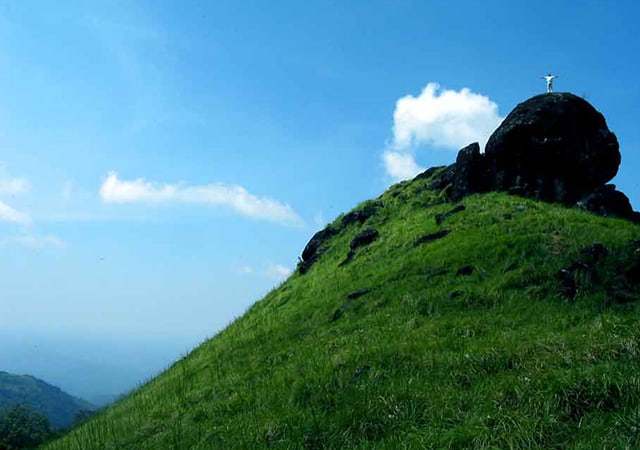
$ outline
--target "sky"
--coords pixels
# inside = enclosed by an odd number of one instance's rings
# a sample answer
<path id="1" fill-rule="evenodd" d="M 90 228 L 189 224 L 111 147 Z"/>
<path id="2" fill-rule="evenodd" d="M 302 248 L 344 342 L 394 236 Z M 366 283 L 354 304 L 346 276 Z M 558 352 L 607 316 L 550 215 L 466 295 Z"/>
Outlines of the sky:
<path id="1" fill-rule="evenodd" d="M 622 163 L 614 182 L 640 209 L 638 106 L 640 102 L 637 22 L 640 4 L 634 1 L 408 1 L 223 1 L 0 1 L 0 339 L 0 370 L 38 375 L 76 394 L 88 397 L 122 391 L 150 376 L 229 323 L 291 273 L 306 242 L 322 226 L 365 200 L 379 195 L 394 182 L 411 177 L 428 167 L 453 163 L 458 149 L 474 141 L 483 142 L 516 104 L 545 91 L 544 74 L 558 74 L 553 88 L 584 97 L 603 113 L 620 143 Z M 87 377 L 104 372 L 122 381 L 118 386 L 96 383 L 92 391 L 63 367 L 87 367 Z M 60 368 L 43 362 L 59 359 Z"/>

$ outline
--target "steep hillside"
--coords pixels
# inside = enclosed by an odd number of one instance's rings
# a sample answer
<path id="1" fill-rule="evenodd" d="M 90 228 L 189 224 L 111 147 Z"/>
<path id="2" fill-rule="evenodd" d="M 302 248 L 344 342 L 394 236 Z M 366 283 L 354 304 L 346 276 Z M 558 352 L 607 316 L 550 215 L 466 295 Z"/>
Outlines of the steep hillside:
<path id="1" fill-rule="evenodd" d="M 27 406 L 46 415 L 53 428 L 66 428 L 71 426 L 77 413 L 83 410 L 92 410 L 96 408 L 86 401 L 76 398 L 41 380 L 28 375 L 14 375 L 0 370 L 0 409 L 7 409 L 16 404 Z"/>
<path id="2" fill-rule="evenodd" d="M 301 269 L 221 332 L 157 377 L 46 449 L 55 450 L 120 449 L 309 448 L 619 448 L 640 446 L 640 307 L 640 228 L 627 220 L 597 216 L 581 210 L 500 193 L 472 194 L 455 203 L 445 202 L 446 190 L 434 187 L 442 167 L 390 188 L 384 195 L 337 219 L 306 248 Z"/>

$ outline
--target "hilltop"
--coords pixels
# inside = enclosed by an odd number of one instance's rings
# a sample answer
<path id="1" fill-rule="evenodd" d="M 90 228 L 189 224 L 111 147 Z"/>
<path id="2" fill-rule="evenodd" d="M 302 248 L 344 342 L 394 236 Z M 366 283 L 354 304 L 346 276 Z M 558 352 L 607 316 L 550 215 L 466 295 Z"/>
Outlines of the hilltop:
<path id="1" fill-rule="evenodd" d="M 584 100 L 556 94 L 543 97 L 542 104 L 530 110 L 528 100 L 516 108 L 558 125 L 541 132 L 536 128 L 509 138 L 508 127 L 516 121 L 530 125 L 519 112 L 508 117 L 481 154 L 477 144 L 463 149 L 452 166 L 429 169 L 414 179 L 394 185 L 377 199 L 366 201 L 315 234 L 303 251 L 297 272 L 231 324 L 167 370 L 46 449 L 64 449 L 361 448 L 569 448 L 635 447 L 639 445 L 640 365 L 640 229 L 626 197 L 606 183 L 615 175 L 620 162 L 617 141 L 593 107 L 581 108 Z M 568 106 L 556 118 L 544 108 L 555 104 Z M 555 170 L 540 162 L 542 157 L 559 158 Z M 575 177 L 572 156 L 585 175 Z"/>
<path id="2" fill-rule="evenodd" d="M 79 412 L 94 410 L 95 406 L 86 401 L 72 396 L 38 378 L 27 375 L 14 375 L 0 370 L 0 410 L 9 409 L 12 405 L 17 404 L 30 407 L 46 416 L 53 427 L 59 429 L 70 427 L 73 423 L 74 419 Z"/>

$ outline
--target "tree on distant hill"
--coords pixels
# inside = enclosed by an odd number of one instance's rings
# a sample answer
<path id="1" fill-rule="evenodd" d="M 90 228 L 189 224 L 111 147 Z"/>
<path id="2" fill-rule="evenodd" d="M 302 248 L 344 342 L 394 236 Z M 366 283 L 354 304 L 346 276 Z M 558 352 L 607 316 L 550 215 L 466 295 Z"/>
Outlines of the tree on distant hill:
<path id="1" fill-rule="evenodd" d="M 0 411 L 0 450 L 8 450 L 29 449 L 34 448 L 48 440 L 52 435 L 48 419 L 44 414 L 34 411 L 27 407 L 16 404 L 5 411 Z"/>

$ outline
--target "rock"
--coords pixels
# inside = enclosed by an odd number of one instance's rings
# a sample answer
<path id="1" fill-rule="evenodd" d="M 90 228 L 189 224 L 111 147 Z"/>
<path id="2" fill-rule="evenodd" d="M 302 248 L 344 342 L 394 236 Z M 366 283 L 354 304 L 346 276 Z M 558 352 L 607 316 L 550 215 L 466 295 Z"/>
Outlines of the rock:
<path id="1" fill-rule="evenodd" d="M 574 278 L 573 274 L 570 270 L 566 269 L 562 269 L 558 271 L 557 276 L 560 281 L 560 291 L 561 295 L 569 299 L 574 299 L 577 293 L 577 289 L 576 282 Z"/>
<path id="2" fill-rule="evenodd" d="M 547 93 L 532 98 L 516 106 L 490 138 L 485 149 L 485 157 L 493 179 L 493 189 L 500 190 L 519 189 L 522 194 L 544 200 L 572 203 L 609 181 L 617 172 L 620 161 L 617 137 L 608 129 L 604 117 L 586 101 L 570 93 Z"/>
<path id="3" fill-rule="evenodd" d="M 381 201 L 377 201 L 368 204 L 359 210 L 353 211 L 347 214 L 342 218 L 341 222 L 343 226 L 346 226 L 356 222 L 362 224 L 369 218 L 375 214 L 378 209 L 384 207 Z"/>
<path id="4" fill-rule="evenodd" d="M 337 321 L 342 315 L 344 310 L 343 309 L 341 306 L 340 308 L 336 309 L 333 314 L 330 321 L 333 322 Z"/>
<path id="5" fill-rule="evenodd" d="M 298 266 L 298 270 L 300 274 L 305 274 L 310 268 L 319 258 L 322 252 L 321 247 L 333 236 L 340 232 L 339 228 L 329 226 L 322 230 L 314 234 L 303 250 L 301 257 L 301 261 Z"/>
<path id="6" fill-rule="evenodd" d="M 414 243 L 414 247 L 421 245 L 425 243 L 434 241 L 442 238 L 446 236 L 450 233 L 450 230 L 444 229 L 437 232 L 421 236 Z"/>
<path id="7" fill-rule="evenodd" d="M 353 292 L 349 293 L 346 297 L 350 300 L 356 299 L 367 294 L 371 292 L 371 290 L 367 288 L 366 288 Z"/>
<path id="8" fill-rule="evenodd" d="M 342 266 L 348 263 L 352 260 L 355 255 L 356 249 L 362 246 L 367 245 L 374 241 L 378 238 L 379 234 L 377 230 L 372 228 L 368 228 L 370 229 L 366 229 L 354 237 L 350 244 L 350 249 L 348 253 L 346 258 L 339 264 Z"/>
<path id="9" fill-rule="evenodd" d="M 629 200 L 627 196 L 621 192 L 615 189 L 615 185 L 608 184 L 596 189 L 577 202 L 577 206 L 581 208 L 603 216 L 615 216 L 635 220 L 635 215 Z"/>
<path id="10" fill-rule="evenodd" d="M 445 213 L 435 215 L 435 219 L 436 225 L 439 225 L 454 214 L 460 212 L 464 211 L 466 208 L 463 204 L 457 206 L 451 210 Z"/>
<path id="11" fill-rule="evenodd" d="M 321 254 L 314 254 L 310 259 L 306 260 L 300 260 L 298 264 L 297 268 L 300 274 L 302 275 L 306 274 L 314 263 L 319 259 L 320 255 Z"/>
<path id="12" fill-rule="evenodd" d="M 372 228 L 370 228 L 365 230 L 360 233 L 354 238 L 350 244 L 350 249 L 355 250 L 360 247 L 366 245 L 370 244 L 378 238 L 379 234 L 377 230 Z"/>
<path id="13" fill-rule="evenodd" d="M 569 93 L 549 93 L 533 97 L 517 105 L 491 136 L 482 155 L 476 142 L 460 150 L 454 163 L 435 175 L 435 169 L 423 172 L 420 177 L 432 176 L 430 189 L 441 191 L 449 201 L 456 202 L 470 194 L 494 191 L 503 191 L 516 195 L 573 206 L 578 202 L 580 207 L 598 214 L 623 217 L 640 224 L 640 213 L 633 211 L 627 197 L 613 186 L 605 184 L 616 175 L 621 159 L 617 138 L 608 128 L 604 117 L 588 101 Z"/>
<path id="14" fill-rule="evenodd" d="M 436 166 L 430 168 L 419 174 L 414 179 L 431 178 L 435 172 L 443 167 L 444 166 Z"/>
<path id="15" fill-rule="evenodd" d="M 467 265 L 457 270 L 456 275 L 461 276 L 466 276 L 471 275 L 474 271 L 475 269 L 473 265 Z"/>
<path id="16" fill-rule="evenodd" d="M 578 292 L 578 280 L 581 280 L 581 289 L 591 284 L 592 281 L 596 281 L 598 277 L 595 269 L 588 264 L 582 261 L 575 261 L 567 268 L 563 268 L 556 273 L 560 281 L 560 293 L 565 297 L 572 300 L 575 298 Z"/>
<path id="17" fill-rule="evenodd" d="M 305 247 L 301 255 L 303 260 L 308 260 L 312 258 L 316 253 L 320 246 L 323 244 L 333 236 L 339 233 L 340 229 L 335 227 L 331 227 L 329 226 L 318 232 L 313 235 L 311 239 Z"/>
<path id="18" fill-rule="evenodd" d="M 446 167 L 441 173 L 434 177 L 429 187 L 433 190 L 448 190 L 449 193 L 452 187 L 456 174 L 456 163 Z"/>
<path id="19" fill-rule="evenodd" d="M 586 257 L 591 264 L 595 264 L 606 257 L 609 253 L 605 246 L 601 243 L 596 243 L 580 249 L 580 253 Z"/>
<path id="20" fill-rule="evenodd" d="M 451 201 L 455 202 L 460 200 L 469 193 L 478 192 L 484 192 L 488 190 L 490 186 L 490 178 L 488 175 L 488 169 L 487 162 L 480 153 L 480 148 L 478 143 L 473 143 L 459 151 L 456 159 L 455 170 L 449 194 Z"/>

